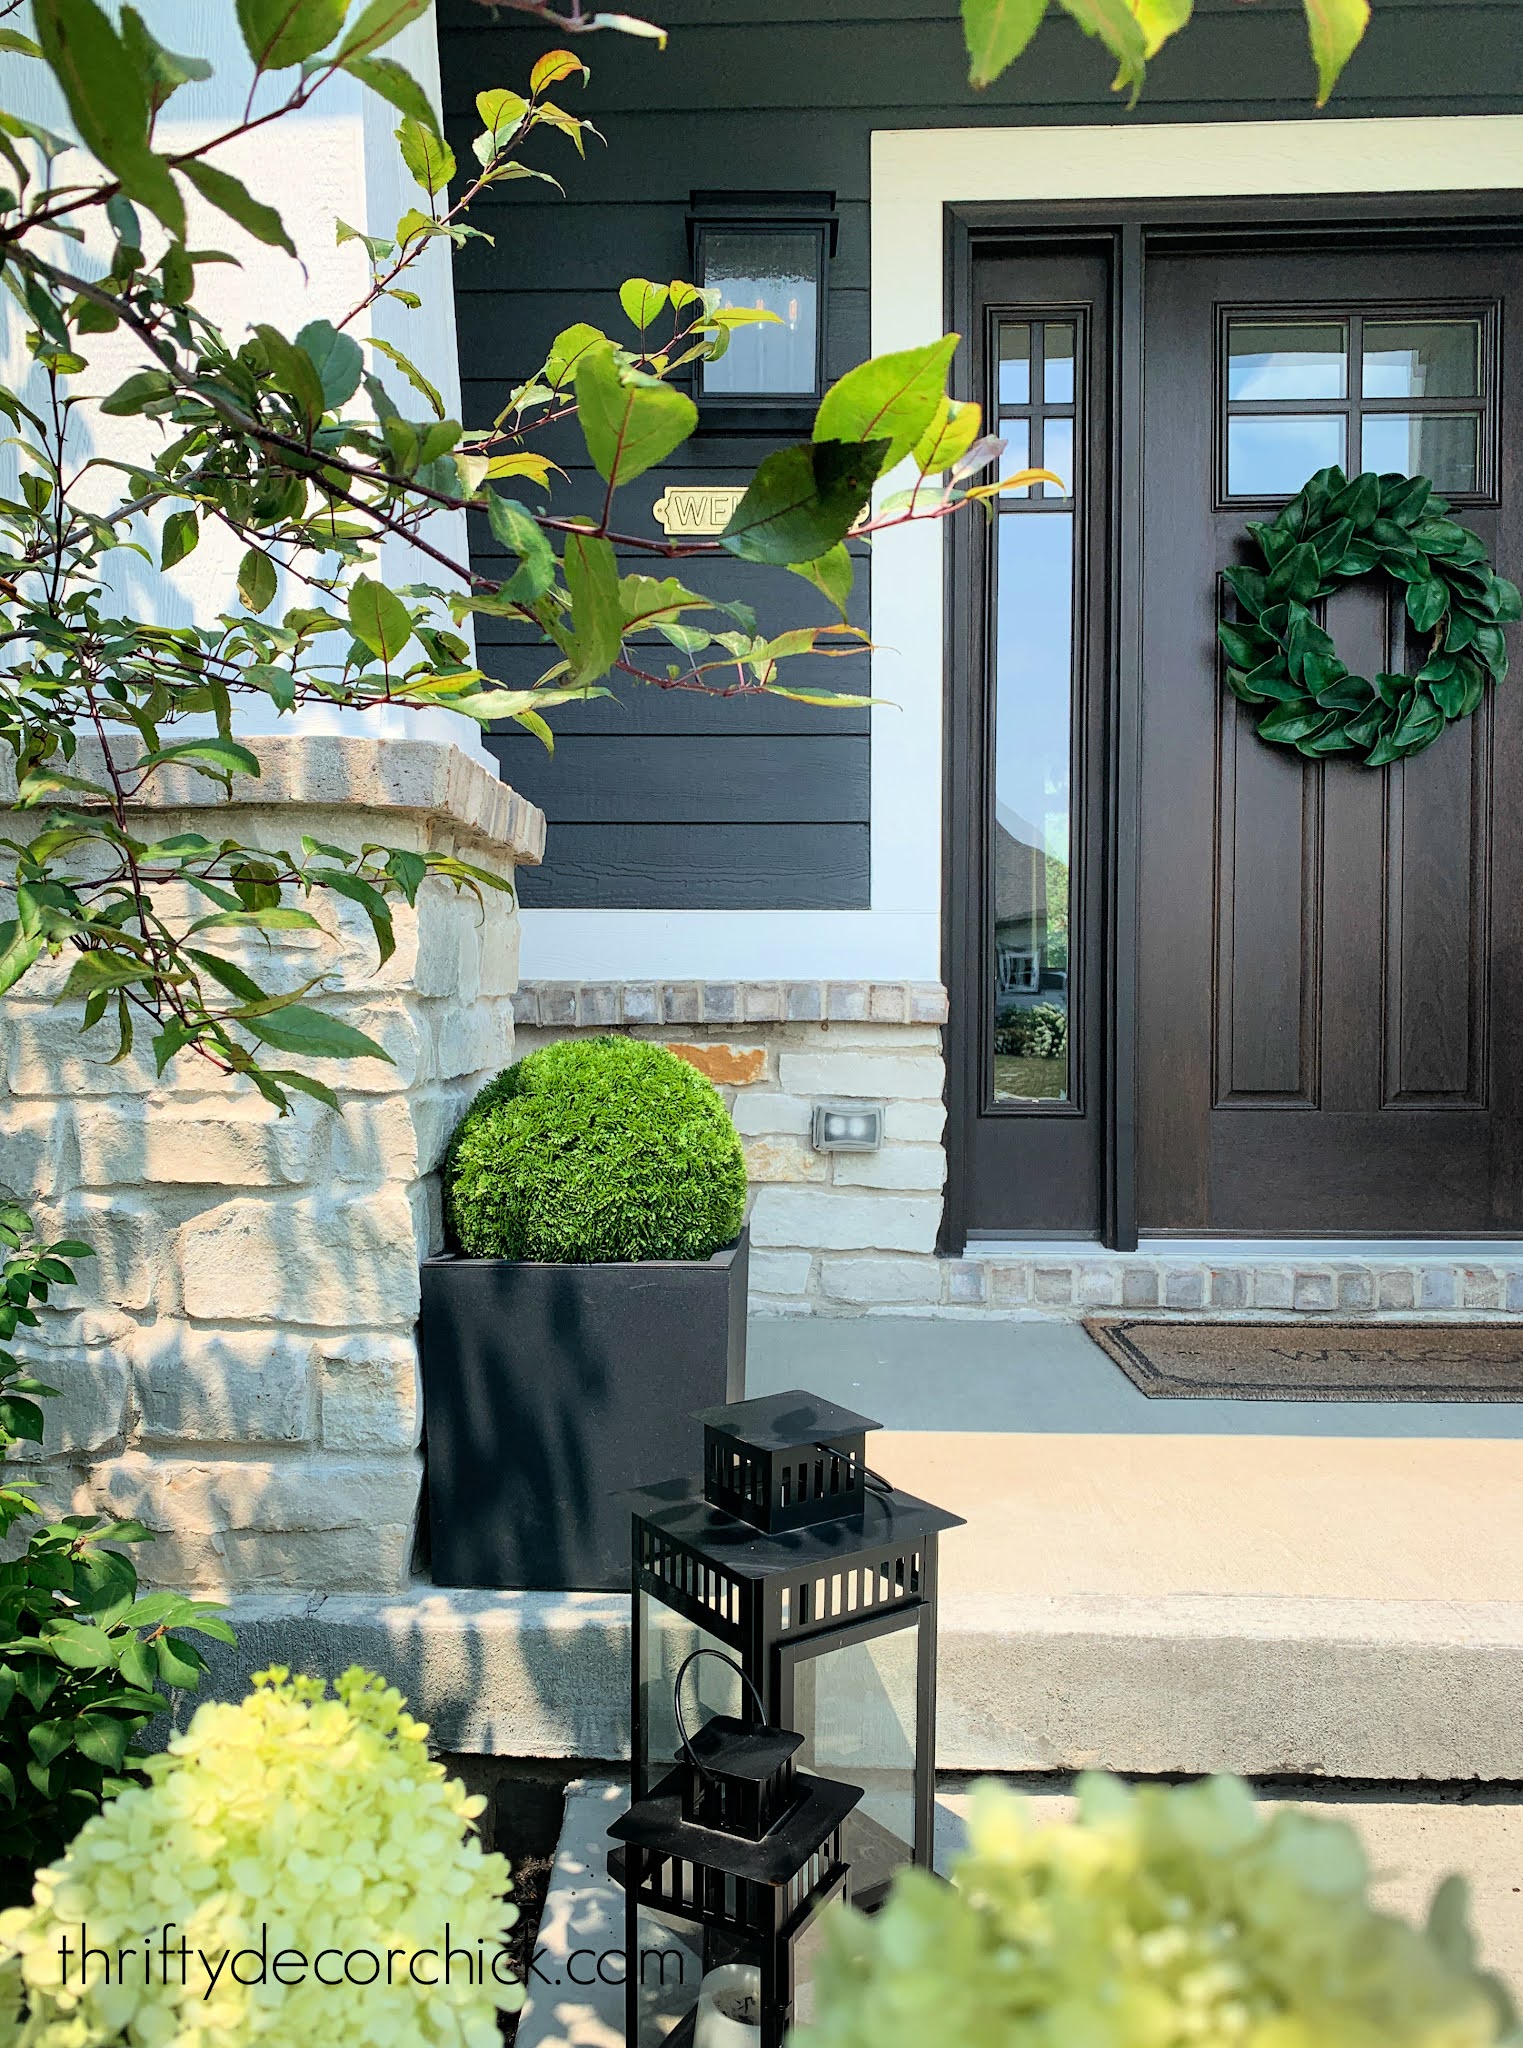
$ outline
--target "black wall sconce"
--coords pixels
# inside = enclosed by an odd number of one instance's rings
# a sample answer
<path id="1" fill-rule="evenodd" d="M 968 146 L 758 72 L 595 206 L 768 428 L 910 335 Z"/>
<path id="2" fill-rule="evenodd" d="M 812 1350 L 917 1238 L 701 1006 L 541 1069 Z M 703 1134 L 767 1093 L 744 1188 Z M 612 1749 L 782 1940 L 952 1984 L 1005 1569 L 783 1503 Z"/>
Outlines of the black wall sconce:
<path id="1" fill-rule="evenodd" d="M 835 250 L 839 225 L 832 192 L 773 192 L 729 193 L 694 191 L 688 216 L 693 282 L 720 292 L 723 306 L 756 308 L 775 314 L 776 320 L 736 329 L 722 358 L 699 366 L 697 395 L 708 423 L 730 429 L 790 432 L 808 427 L 825 388 L 828 265 Z"/>

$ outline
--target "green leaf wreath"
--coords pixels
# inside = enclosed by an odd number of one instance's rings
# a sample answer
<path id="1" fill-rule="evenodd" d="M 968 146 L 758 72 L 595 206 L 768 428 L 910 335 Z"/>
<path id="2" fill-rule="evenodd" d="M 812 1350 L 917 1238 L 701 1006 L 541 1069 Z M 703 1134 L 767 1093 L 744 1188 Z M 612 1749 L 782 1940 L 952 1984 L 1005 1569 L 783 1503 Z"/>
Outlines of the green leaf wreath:
<path id="1" fill-rule="evenodd" d="M 1372 768 L 1398 761 L 1432 743 L 1447 725 L 1474 713 L 1489 684 L 1503 681 L 1509 664 L 1502 626 L 1523 616 L 1518 588 L 1492 571 L 1483 542 L 1454 518 L 1428 478 L 1365 473 L 1349 481 L 1338 467 L 1319 470 L 1272 522 L 1246 526 L 1264 566 L 1232 566 L 1223 571 L 1236 599 L 1240 618 L 1217 629 L 1229 663 L 1227 682 L 1238 698 L 1259 711 L 1258 736 L 1312 758 L 1355 752 Z M 1415 675 L 1382 673 L 1371 679 L 1351 673 L 1314 615 L 1317 607 L 1344 584 L 1376 571 L 1406 585 L 1406 611 L 1415 632 L 1427 638 L 1426 659 Z"/>

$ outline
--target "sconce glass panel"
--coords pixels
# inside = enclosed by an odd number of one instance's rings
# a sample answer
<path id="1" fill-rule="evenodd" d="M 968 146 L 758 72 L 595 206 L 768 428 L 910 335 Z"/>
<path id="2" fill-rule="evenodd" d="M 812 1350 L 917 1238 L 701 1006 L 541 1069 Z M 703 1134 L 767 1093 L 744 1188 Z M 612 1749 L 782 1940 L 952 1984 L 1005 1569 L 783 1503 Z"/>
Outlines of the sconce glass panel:
<path id="1" fill-rule="evenodd" d="M 811 396 L 819 390 L 819 307 L 824 238 L 819 229 L 759 226 L 707 228 L 702 235 L 702 285 L 720 291 L 722 307 L 759 309 L 776 315 L 776 322 L 762 322 L 733 331 L 726 355 L 702 368 L 703 392 L 720 396 Z"/>

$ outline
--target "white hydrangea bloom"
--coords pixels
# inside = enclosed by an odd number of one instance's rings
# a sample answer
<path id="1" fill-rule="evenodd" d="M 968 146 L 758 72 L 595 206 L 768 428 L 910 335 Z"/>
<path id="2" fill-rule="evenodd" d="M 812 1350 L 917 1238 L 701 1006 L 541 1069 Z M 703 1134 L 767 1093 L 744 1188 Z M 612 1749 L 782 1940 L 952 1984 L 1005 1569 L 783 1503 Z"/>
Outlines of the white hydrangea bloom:
<path id="1" fill-rule="evenodd" d="M 515 1919 L 506 1858 L 484 1852 L 471 1824 L 484 1806 L 426 1756 L 426 1727 L 408 1715 L 401 1695 L 367 1671 L 346 1671 L 331 1699 L 324 1684 L 276 1669 L 256 1675 L 253 1692 L 240 1705 L 204 1704 L 164 1755 L 147 1760 L 150 1784 L 123 1792 L 85 1825 L 62 1859 L 37 1875 L 32 1904 L 0 1915 L 0 2045 L 17 2048 L 453 2048 L 498 2048 L 497 2012 L 522 2000 L 500 1943 Z"/>

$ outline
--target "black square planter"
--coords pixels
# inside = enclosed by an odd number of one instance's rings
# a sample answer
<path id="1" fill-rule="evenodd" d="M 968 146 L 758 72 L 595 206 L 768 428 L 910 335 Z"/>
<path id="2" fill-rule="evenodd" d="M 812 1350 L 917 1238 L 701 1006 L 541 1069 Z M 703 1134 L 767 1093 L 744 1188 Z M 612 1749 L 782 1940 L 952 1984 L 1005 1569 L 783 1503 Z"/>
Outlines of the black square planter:
<path id="1" fill-rule="evenodd" d="M 444 1256 L 423 1261 L 420 1321 L 431 1576 L 441 1586 L 516 1589 L 623 1589 L 629 1584 L 630 1509 L 621 1492 L 702 1466 L 702 1432 L 693 1412 L 743 1397 L 749 1238 L 745 1235 L 706 1261 L 572 1265 Z"/>

